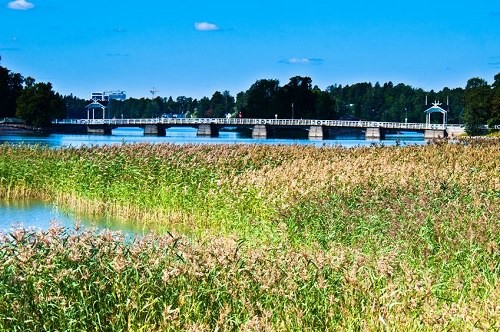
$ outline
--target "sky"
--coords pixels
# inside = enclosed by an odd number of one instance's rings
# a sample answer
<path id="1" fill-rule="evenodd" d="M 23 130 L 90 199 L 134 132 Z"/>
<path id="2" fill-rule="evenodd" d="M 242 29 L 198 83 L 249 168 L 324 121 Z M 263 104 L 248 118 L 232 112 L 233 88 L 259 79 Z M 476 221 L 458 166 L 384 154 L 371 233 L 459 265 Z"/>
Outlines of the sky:
<path id="1" fill-rule="evenodd" d="M 363 1 L 349 0 L 297 1 L 246 0 L 234 1 L 153 0 L 133 1 L 0 0 L 0 65 L 41 82 L 51 82 L 56 92 L 88 99 L 93 91 L 125 90 L 129 98 L 152 97 L 151 91 L 156 90 L 155 96 L 211 97 L 214 92 L 228 90 L 233 95 L 246 90 L 259 79 L 278 79 L 283 86 L 294 76 L 309 76 L 321 90 L 335 84 L 351 84 L 363 82 L 404 83 L 425 90 L 464 87 L 470 78 L 479 77 L 491 83 L 495 74 L 500 73 L 500 0 L 475 0 Z"/>

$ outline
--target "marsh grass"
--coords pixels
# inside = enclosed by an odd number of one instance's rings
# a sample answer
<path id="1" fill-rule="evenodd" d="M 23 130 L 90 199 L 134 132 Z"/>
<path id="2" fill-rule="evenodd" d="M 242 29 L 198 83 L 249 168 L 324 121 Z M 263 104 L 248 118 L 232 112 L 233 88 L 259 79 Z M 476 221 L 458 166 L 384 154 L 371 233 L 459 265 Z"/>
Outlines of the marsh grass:
<path id="1" fill-rule="evenodd" d="M 4 267 L 0 283 L 0 329 L 68 330 L 74 329 L 133 330 L 139 329 L 182 330 L 404 330 L 500 330 L 500 248 L 500 141 L 492 139 L 402 147 L 340 148 L 319 148 L 300 146 L 185 146 L 144 144 L 52 150 L 40 147 L 0 145 L 0 198 L 38 198 L 55 201 L 86 213 L 111 216 L 169 230 L 178 235 L 152 236 L 127 244 L 117 234 L 58 229 L 37 233 L 16 230 L 3 236 L 0 263 Z"/>
<path id="2" fill-rule="evenodd" d="M 231 239 L 212 238 L 194 242 L 175 235 L 151 236 L 126 244 L 120 235 L 108 232 L 74 231 L 53 227 L 47 231 L 38 233 L 15 230 L 3 239 L 0 263 L 5 267 L 0 274 L 0 327 L 4 330 L 130 330 L 213 330 L 217 328 L 250 330 L 401 329 L 443 329 L 498 328 L 498 288 L 494 278 L 488 281 L 475 271 L 469 271 L 475 282 L 459 283 L 463 278 L 456 276 L 444 282 L 432 268 L 424 265 L 412 267 L 396 246 L 376 254 L 363 253 L 351 247 L 331 246 L 326 251 L 316 247 L 298 250 L 285 244 L 279 246 L 251 247 L 244 242 Z"/>

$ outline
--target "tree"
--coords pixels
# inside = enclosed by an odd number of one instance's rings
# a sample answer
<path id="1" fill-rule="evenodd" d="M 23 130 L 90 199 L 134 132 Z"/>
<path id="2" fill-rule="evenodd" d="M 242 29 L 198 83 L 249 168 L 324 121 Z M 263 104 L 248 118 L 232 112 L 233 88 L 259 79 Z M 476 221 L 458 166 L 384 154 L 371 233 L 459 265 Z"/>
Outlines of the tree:
<path id="1" fill-rule="evenodd" d="M 66 108 L 62 97 L 53 91 L 51 83 L 37 83 L 25 88 L 17 99 L 17 105 L 16 116 L 25 121 L 26 124 L 38 127 L 46 127 L 50 125 L 52 119 L 57 118 L 63 118 L 65 115 Z"/>
<path id="2" fill-rule="evenodd" d="M 219 118 L 224 117 L 228 114 L 232 114 L 235 102 L 233 98 L 227 90 L 222 93 L 218 91 L 215 92 L 210 100 L 210 109 L 212 110 L 211 117 Z"/>
<path id="3" fill-rule="evenodd" d="M 179 96 L 176 100 L 177 106 L 177 110 L 178 114 L 183 114 L 189 116 L 193 109 L 194 102 L 192 98 L 191 97 Z"/>
<path id="4" fill-rule="evenodd" d="M 199 101 L 198 106 L 195 112 L 195 117 L 202 118 L 208 117 L 212 117 L 213 115 L 213 111 L 211 108 L 211 103 L 209 98 L 205 97 L 204 97 Z"/>
<path id="5" fill-rule="evenodd" d="M 466 132 L 470 135 L 477 135 L 483 132 L 482 126 L 486 124 L 490 118 L 490 108 L 491 88 L 484 79 L 478 78 L 473 78 L 468 80 L 465 91 L 465 99 L 464 120 Z"/>
<path id="6" fill-rule="evenodd" d="M 162 112 L 163 114 L 162 109 L 163 105 L 161 97 L 157 96 L 156 98 L 149 100 L 148 99 L 145 103 L 145 108 L 143 114 L 142 112 L 142 117 L 147 118 L 152 118 L 161 116 Z"/>
<path id="7" fill-rule="evenodd" d="M 327 91 L 323 91 L 319 89 L 316 85 L 313 89 L 313 91 L 315 98 L 315 103 L 316 117 L 324 119 L 335 119 L 336 115 L 335 105 L 335 101 L 332 97 Z"/>
<path id="8" fill-rule="evenodd" d="M 500 73 L 499 73 L 494 76 L 493 91 L 492 90 L 491 110 L 490 119 L 488 120 L 488 124 L 490 128 L 495 126 L 496 125 L 500 125 Z"/>
<path id="9" fill-rule="evenodd" d="M 456 88 L 452 89 L 444 88 L 442 92 L 437 94 L 441 97 L 437 97 L 444 102 L 445 99 L 450 103 L 447 105 L 448 115 L 447 113 L 448 123 L 454 124 L 459 123 L 464 114 L 464 88 Z"/>
<path id="10" fill-rule="evenodd" d="M 281 90 L 281 98 L 280 102 L 284 116 L 284 117 L 295 118 L 314 118 L 318 117 L 315 108 L 315 96 L 312 90 L 312 79 L 308 77 L 295 76 L 290 79 L 289 83 L 284 86 Z"/>
<path id="11" fill-rule="evenodd" d="M 173 99 L 171 95 L 168 99 L 165 98 L 163 102 L 164 104 L 164 109 L 166 113 L 174 114 L 177 113 L 177 104 Z"/>
<path id="12" fill-rule="evenodd" d="M 246 110 L 248 105 L 248 96 L 246 92 L 241 91 L 236 95 L 235 110 L 235 111 L 239 117 L 239 114 L 246 114 Z"/>
<path id="13" fill-rule="evenodd" d="M 228 90 L 224 90 L 226 91 L 223 91 L 224 103 L 224 115 L 230 114 L 234 113 L 235 109 L 235 99 L 230 93 Z"/>
<path id="14" fill-rule="evenodd" d="M 0 117 L 14 117 L 16 112 L 16 100 L 22 92 L 23 88 L 23 84 L 24 78 L 18 73 L 14 73 L 10 71 L 6 68 L 0 66 Z"/>
<path id="15" fill-rule="evenodd" d="M 84 100 L 70 94 L 71 95 L 63 97 L 65 107 L 66 107 L 67 118 L 74 119 L 78 119 L 85 118 L 87 115 L 85 109 L 85 107 L 88 103 Z M 108 110 L 112 109 L 109 105 Z M 109 104 L 110 106 L 112 101 L 114 101 L 113 99 Z"/>
<path id="16" fill-rule="evenodd" d="M 224 117 L 225 113 L 225 99 L 222 93 L 218 91 L 216 91 L 212 96 L 211 100 L 210 101 L 210 108 L 212 112 L 210 116 L 213 117 L 219 118 Z"/>
<path id="17" fill-rule="evenodd" d="M 244 117 L 255 118 L 273 118 L 279 108 L 279 95 L 280 89 L 278 80 L 267 79 L 263 79 L 255 82 L 246 93 L 246 112 L 242 113 Z M 284 117 L 284 115 L 280 115 L 280 117 Z"/>

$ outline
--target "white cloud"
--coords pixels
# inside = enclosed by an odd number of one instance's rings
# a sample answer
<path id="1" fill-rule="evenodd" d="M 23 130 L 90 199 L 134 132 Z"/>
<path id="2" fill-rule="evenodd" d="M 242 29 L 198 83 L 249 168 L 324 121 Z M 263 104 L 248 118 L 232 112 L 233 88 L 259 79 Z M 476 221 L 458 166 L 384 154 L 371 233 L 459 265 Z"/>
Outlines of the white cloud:
<path id="1" fill-rule="evenodd" d="M 323 59 L 313 58 L 290 58 L 285 60 L 279 61 L 282 63 L 296 65 L 317 65 L 323 63 Z"/>
<path id="2" fill-rule="evenodd" d="M 310 59 L 306 58 L 290 58 L 289 60 L 288 58 L 288 63 L 293 64 L 308 64 L 310 63 Z"/>
<path id="3" fill-rule="evenodd" d="M 26 10 L 31 9 L 35 7 L 34 4 L 31 3 L 25 0 L 16 0 L 9 3 L 8 3 L 7 7 L 14 10 Z"/>
<path id="4" fill-rule="evenodd" d="M 196 30 L 201 31 L 212 31 L 219 30 L 219 27 L 216 25 L 212 23 L 204 22 L 196 22 L 194 25 Z"/>

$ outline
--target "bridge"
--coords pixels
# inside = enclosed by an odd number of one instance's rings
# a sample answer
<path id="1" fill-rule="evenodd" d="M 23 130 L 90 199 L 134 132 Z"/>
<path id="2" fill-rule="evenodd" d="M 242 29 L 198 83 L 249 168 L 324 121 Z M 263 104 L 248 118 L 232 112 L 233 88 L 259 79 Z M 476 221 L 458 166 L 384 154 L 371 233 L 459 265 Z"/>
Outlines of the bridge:
<path id="1" fill-rule="evenodd" d="M 425 139 L 431 139 L 457 135 L 464 133 L 464 125 L 444 124 L 388 122 L 327 120 L 303 119 L 262 119 L 240 118 L 150 118 L 146 119 L 76 119 L 54 120 L 52 124 L 52 131 L 62 133 L 84 133 L 111 134 L 112 130 L 121 127 L 140 127 L 144 129 L 144 135 L 150 135 L 165 136 L 167 128 L 176 127 L 196 127 L 198 136 L 218 136 L 219 130 L 225 127 L 234 127 L 250 129 L 254 138 L 266 138 L 272 135 L 273 131 L 286 128 L 301 131 L 307 131 L 309 139 L 319 139 L 328 138 L 332 132 L 349 129 L 358 129 L 364 132 L 367 139 L 383 139 L 386 133 L 392 131 L 410 131 L 423 133 Z"/>

